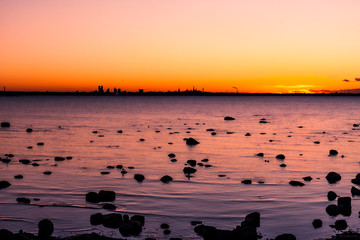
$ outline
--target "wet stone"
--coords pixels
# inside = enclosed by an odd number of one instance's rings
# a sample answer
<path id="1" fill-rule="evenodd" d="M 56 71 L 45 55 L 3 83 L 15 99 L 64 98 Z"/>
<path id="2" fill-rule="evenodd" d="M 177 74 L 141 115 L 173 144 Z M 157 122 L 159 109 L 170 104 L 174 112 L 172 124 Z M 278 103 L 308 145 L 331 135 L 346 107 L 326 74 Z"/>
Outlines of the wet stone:
<path id="1" fill-rule="evenodd" d="M 45 220 L 41 220 L 38 224 L 38 235 L 40 239 L 45 239 L 51 236 L 54 230 L 54 226 L 50 219 L 43 219 Z"/>
<path id="2" fill-rule="evenodd" d="M 235 118 L 229 116 L 225 116 L 227 117 L 224 117 L 224 120 L 228 121 L 235 120 Z"/>
<path id="3" fill-rule="evenodd" d="M 4 128 L 8 128 L 12 125 L 8 122 L 1 122 L 1 127 Z"/>
<path id="4" fill-rule="evenodd" d="M 20 197 L 15 200 L 19 203 L 27 204 L 30 204 L 30 199 L 22 197 Z"/>
<path id="5" fill-rule="evenodd" d="M 331 191 L 329 191 L 327 195 L 328 200 L 331 201 L 335 200 L 337 196 L 337 194 L 335 192 Z"/>
<path id="6" fill-rule="evenodd" d="M 340 174 L 339 174 L 335 172 L 329 172 L 326 177 L 327 181 L 332 184 L 333 183 L 335 183 L 341 180 L 341 178 Z"/>
<path id="7" fill-rule="evenodd" d="M 44 171 L 43 174 L 46 175 L 51 175 L 53 173 L 50 171 Z"/>
<path id="8" fill-rule="evenodd" d="M 244 180 L 240 183 L 245 184 L 252 184 L 252 180 L 248 179 Z"/>
<path id="9" fill-rule="evenodd" d="M 160 181 L 164 183 L 167 183 L 174 180 L 173 179 L 171 176 L 166 175 L 162 177 L 161 177 Z"/>
<path id="10" fill-rule="evenodd" d="M 285 159 L 285 155 L 281 154 L 278 154 L 276 157 L 276 159 L 283 160 Z"/>
<path id="11" fill-rule="evenodd" d="M 289 184 L 293 186 L 304 186 L 305 184 L 301 182 L 297 181 L 290 181 Z"/>
<path id="12" fill-rule="evenodd" d="M 171 227 L 166 223 L 162 223 L 160 226 L 161 229 L 168 229 Z"/>
<path id="13" fill-rule="evenodd" d="M 0 181 L 0 189 L 3 189 L 8 187 L 12 185 L 7 181 Z"/>
<path id="14" fill-rule="evenodd" d="M 17 179 L 23 179 L 23 175 L 15 175 L 14 178 Z"/>
<path id="15" fill-rule="evenodd" d="M 322 220 L 318 219 L 315 219 L 312 223 L 312 224 L 315 229 L 323 227 L 322 226 Z"/>
<path id="16" fill-rule="evenodd" d="M 140 174 L 135 174 L 134 177 L 135 180 L 139 182 L 143 182 L 145 178 L 144 175 Z"/>

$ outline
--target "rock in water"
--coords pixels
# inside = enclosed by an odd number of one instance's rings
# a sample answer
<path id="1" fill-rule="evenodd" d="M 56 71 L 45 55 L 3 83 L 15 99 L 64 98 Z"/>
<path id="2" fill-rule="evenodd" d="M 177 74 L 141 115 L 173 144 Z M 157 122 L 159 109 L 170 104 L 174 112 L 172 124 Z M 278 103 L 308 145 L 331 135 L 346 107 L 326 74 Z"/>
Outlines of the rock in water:
<path id="1" fill-rule="evenodd" d="M 100 201 L 104 202 L 113 201 L 116 199 L 116 195 L 114 191 L 110 191 L 100 190 L 99 193 Z"/>
<path id="2" fill-rule="evenodd" d="M 326 177 L 327 181 L 332 184 L 333 183 L 335 183 L 341 180 L 341 178 L 340 174 L 339 174 L 335 172 L 329 172 Z"/>
<path id="3" fill-rule="evenodd" d="M 329 191 L 327 195 L 329 201 L 332 201 L 336 199 L 337 195 L 335 192 L 331 191 Z"/>
<path id="4" fill-rule="evenodd" d="M 312 224 L 315 229 L 323 227 L 322 226 L 322 220 L 318 219 L 315 219 L 312 223 Z"/>
<path id="5" fill-rule="evenodd" d="M 185 167 L 183 170 L 183 172 L 187 175 L 189 175 L 196 172 L 197 170 L 195 168 L 189 167 Z"/>
<path id="6" fill-rule="evenodd" d="M 191 146 L 199 144 L 200 142 L 199 143 L 196 139 L 192 138 L 188 138 L 187 140 L 186 138 L 186 144 Z"/>
<path id="7" fill-rule="evenodd" d="M 143 182 L 145 178 L 144 175 L 140 174 L 135 174 L 134 177 L 135 180 L 139 182 Z"/>
<path id="8" fill-rule="evenodd" d="M 164 176 L 159 180 L 162 181 L 163 183 L 167 183 L 174 180 L 173 179 L 171 176 L 166 175 Z"/>
<path id="9" fill-rule="evenodd" d="M 8 187 L 12 185 L 7 181 L 0 181 L 0 189 L 3 189 Z"/>
<path id="10" fill-rule="evenodd" d="M 338 155 L 338 151 L 337 150 L 331 149 L 329 152 L 330 157 L 331 156 L 335 156 Z"/>
<path id="11" fill-rule="evenodd" d="M 86 201 L 92 203 L 99 203 L 100 201 L 100 197 L 98 193 L 94 192 L 88 192 L 86 195 Z"/>
<path id="12" fill-rule="evenodd" d="M 337 220 L 335 223 L 335 229 L 338 230 L 345 230 L 347 227 L 348 226 L 346 220 Z"/>
<path id="13" fill-rule="evenodd" d="M 4 128 L 9 128 L 11 126 L 9 122 L 1 122 L 1 127 Z"/>
<path id="14" fill-rule="evenodd" d="M 235 120 L 235 118 L 228 116 L 224 117 L 224 120 L 231 121 L 231 120 Z"/>
<path id="15" fill-rule="evenodd" d="M 41 220 L 38 224 L 38 237 L 41 239 L 46 239 L 50 237 L 54 230 L 54 226 L 50 219 L 43 219 L 45 220 Z"/>
<path id="16" fill-rule="evenodd" d="M 289 184 L 293 186 L 304 186 L 305 184 L 301 182 L 297 181 L 290 181 Z"/>
<path id="17" fill-rule="evenodd" d="M 283 160 L 285 159 L 285 155 L 281 154 L 278 154 L 276 157 L 276 159 Z"/>

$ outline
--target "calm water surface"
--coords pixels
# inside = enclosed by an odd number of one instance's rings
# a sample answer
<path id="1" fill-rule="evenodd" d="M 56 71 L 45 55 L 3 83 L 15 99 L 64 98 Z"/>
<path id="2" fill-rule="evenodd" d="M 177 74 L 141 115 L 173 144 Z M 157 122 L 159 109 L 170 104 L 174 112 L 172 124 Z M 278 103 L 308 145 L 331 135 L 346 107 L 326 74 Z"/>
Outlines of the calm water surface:
<path id="1" fill-rule="evenodd" d="M 15 231 L 23 230 L 37 234 L 37 221 L 49 217 L 55 224 L 55 236 L 67 236 L 85 232 L 99 232 L 108 236 L 122 237 L 118 231 L 90 225 L 90 215 L 99 212 L 106 214 L 111 212 L 98 205 L 85 202 L 85 194 L 90 191 L 113 190 L 117 195 L 115 204 L 119 213 L 146 215 L 145 229 L 137 239 L 152 237 L 160 239 L 179 237 L 186 239 L 202 239 L 193 232 L 190 221 L 199 220 L 208 225 L 231 230 L 242 222 L 246 214 L 256 211 L 261 212 L 261 226 L 258 230 L 264 237 L 272 238 L 281 233 L 292 233 L 300 239 L 313 239 L 331 236 L 337 232 L 328 226 L 338 219 L 346 219 L 351 229 L 357 230 L 359 225 L 360 198 L 352 197 L 352 216 L 329 217 L 325 211 L 328 204 L 327 193 L 330 189 L 341 196 L 351 196 L 351 180 L 359 172 L 360 150 L 360 128 L 352 126 L 360 121 L 360 97 L 278 96 L 222 97 L 65 97 L 45 96 L 0 97 L 0 122 L 7 121 L 11 123 L 11 129 L 0 129 L 0 155 L 11 153 L 16 155 L 9 164 L 0 163 L 0 180 L 8 180 L 13 185 L 0 191 L 0 227 Z M 187 179 L 182 170 L 187 160 L 192 159 L 199 161 L 208 158 L 212 167 L 207 168 L 198 166 L 193 178 Z M 342 174 L 340 183 L 329 185 L 324 177 L 330 170 Z M 293 187 L 288 184 L 290 180 L 302 180 L 306 175 L 314 178 L 303 187 Z M 29 205 L 17 204 L 16 197 L 40 198 Z M 18 159 L 41 160 L 38 167 L 20 164 Z M 183 139 L 189 137 L 197 139 L 201 144 L 193 147 L 187 146 Z M 165 237 L 159 226 L 164 222 L 170 224 L 171 234 Z M 323 228 L 313 229 L 311 222 L 316 218 L 323 219 Z M 158 180 L 164 175 L 171 175 L 175 180 L 167 185 Z M 73 156 L 72 160 L 55 163 L 54 156 Z M 123 176 L 118 169 L 106 169 L 121 163 L 128 172 Z M 145 182 L 139 183 L 132 178 L 138 172 L 146 177 Z M 329 149 L 339 150 L 339 157 L 328 157 Z M 286 158 L 283 162 L 274 158 L 278 154 L 284 154 Z M 177 162 L 170 162 L 169 153 L 175 153 Z M 241 184 L 243 179 L 251 179 L 253 183 L 249 185 Z M 236 121 L 224 121 L 225 116 L 235 117 Z M 17 174 L 22 174 L 24 179 L 13 179 Z M 48 170 L 54 172 L 48 176 L 41 173 Z M 215 129 L 216 135 L 210 135 L 209 128 Z M 101 175 L 100 171 L 110 171 L 110 175 Z M 269 123 L 259 124 L 261 118 L 266 119 Z M 259 152 L 264 152 L 264 158 L 256 157 Z M 34 129 L 32 133 L 25 132 L 28 127 Z M 37 146 L 37 142 L 43 142 L 45 146 Z M 286 164 L 285 168 L 280 167 L 281 162 Z M 123 129 L 122 135 L 116 132 Z M 219 177 L 220 173 L 227 177 Z"/>

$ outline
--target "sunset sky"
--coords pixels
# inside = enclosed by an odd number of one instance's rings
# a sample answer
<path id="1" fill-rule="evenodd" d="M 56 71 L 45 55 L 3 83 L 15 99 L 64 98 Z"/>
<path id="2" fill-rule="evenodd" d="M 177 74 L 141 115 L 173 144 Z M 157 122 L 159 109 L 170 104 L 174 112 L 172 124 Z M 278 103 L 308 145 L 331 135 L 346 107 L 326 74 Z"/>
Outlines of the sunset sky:
<path id="1" fill-rule="evenodd" d="M 360 88 L 360 82 L 355 79 L 360 77 L 360 0 L 354 0 L 154 0 L 0 0 L 0 87 L 12 91 L 91 91 L 102 85 L 106 88 L 118 88 L 129 91 L 136 91 L 140 88 L 149 91 L 186 90 L 194 86 L 205 91 L 234 92 L 236 87 L 242 92 L 304 92 Z"/>

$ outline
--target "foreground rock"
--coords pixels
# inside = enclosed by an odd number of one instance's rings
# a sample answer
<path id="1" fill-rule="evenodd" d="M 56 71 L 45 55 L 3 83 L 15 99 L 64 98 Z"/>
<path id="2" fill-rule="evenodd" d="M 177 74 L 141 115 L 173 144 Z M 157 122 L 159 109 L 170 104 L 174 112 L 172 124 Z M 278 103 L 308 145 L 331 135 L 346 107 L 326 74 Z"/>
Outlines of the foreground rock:
<path id="1" fill-rule="evenodd" d="M 171 176 L 166 175 L 164 176 L 159 180 L 164 183 L 167 183 L 174 180 L 173 179 Z"/>
<path id="2" fill-rule="evenodd" d="M 46 239 L 50 237 L 54 230 L 54 226 L 50 219 L 43 219 L 45 220 L 41 220 L 38 224 L 38 235 L 39 239 Z"/>
<path id="3" fill-rule="evenodd" d="M 232 230 L 223 230 L 210 226 L 202 225 L 198 225 L 193 229 L 198 235 L 202 236 L 204 240 L 236 240 L 241 239 L 252 240 L 256 240 L 260 237 L 257 233 L 257 229 L 260 225 L 260 213 L 254 212 L 247 215 L 241 225 Z"/>
<path id="4" fill-rule="evenodd" d="M 11 126 L 9 122 L 1 122 L 1 127 L 4 128 L 9 128 Z"/>
<path id="5" fill-rule="evenodd" d="M 8 187 L 12 185 L 7 181 L 0 181 L 0 189 L 3 189 Z"/>

